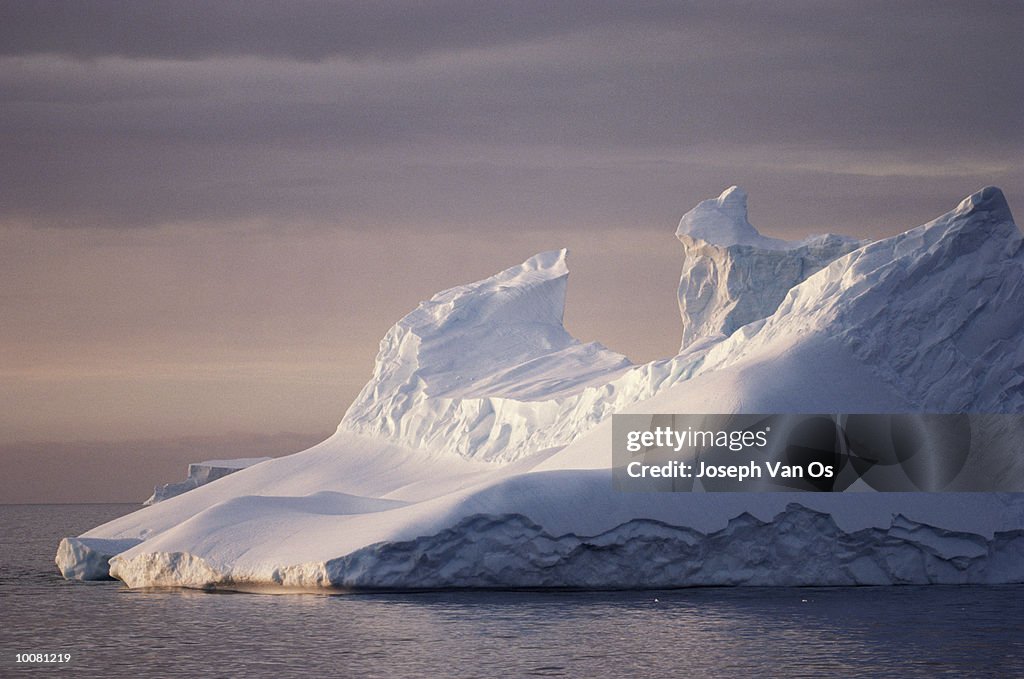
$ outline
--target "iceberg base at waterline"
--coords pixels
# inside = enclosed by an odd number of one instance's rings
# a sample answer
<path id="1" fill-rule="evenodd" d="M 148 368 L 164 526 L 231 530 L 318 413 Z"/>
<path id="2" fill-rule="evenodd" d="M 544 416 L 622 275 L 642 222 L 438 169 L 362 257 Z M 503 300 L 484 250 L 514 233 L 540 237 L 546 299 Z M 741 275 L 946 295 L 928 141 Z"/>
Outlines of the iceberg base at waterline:
<path id="1" fill-rule="evenodd" d="M 680 304 L 689 337 L 679 356 L 638 366 L 598 344 L 576 341 L 561 324 L 568 273 L 565 251 L 543 253 L 486 280 L 441 292 L 399 321 L 383 339 L 372 378 L 346 413 L 335 436 L 305 452 L 262 462 L 64 541 L 56 559 L 66 577 L 106 576 L 98 561 L 109 560 L 109 574 L 132 587 L 224 588 L 267 591 L 453 588 L 656 588 L 704 585 L 848 585 L 1024 582 L 1024 493 L 631 493 L 612 490 L 611 415 L 617 413 L 1024 413 L 1024 248 L 1002 192 L 989 186 L 932 222 L 873 244 L 830 236 L 793 244 L 761 238 L 746 220 L 746 196 L 734 188 L 685 216 L 680 225 L 685 275 Z M 784 290 L 761 295 L 762 268 L 787 270 L 786 254 L 814 261 Z M 700 294 L 724 270 L 744 283 L 719 296 Z"/>

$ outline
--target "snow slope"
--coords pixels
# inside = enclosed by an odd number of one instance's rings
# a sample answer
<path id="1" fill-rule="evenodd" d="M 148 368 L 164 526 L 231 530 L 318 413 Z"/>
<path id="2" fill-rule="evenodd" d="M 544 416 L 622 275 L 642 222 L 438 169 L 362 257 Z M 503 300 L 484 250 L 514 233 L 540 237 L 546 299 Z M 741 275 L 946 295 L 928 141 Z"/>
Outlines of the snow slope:
<path id="1" fill-rule="evenodd" d="M 793 285 L 779 302 L 751 306 L 755 319 L 731 333 L 703 337 L 674 358 L 636 367 L 604 347 L 576 342 L 560 325 L 566 280 L 565 252 L 544 253 L 489 279 L 440 293 L 396 324 L 382 342 L 373 378 L 345 416 L 335 436 L 307 451 L 257 465 L 63 541 L 56 560 L 67 577 L 105 577 L 108 554 L 111 574 L 132 587 L 162 586 L 241 589 L 476 587 L 660 587 L 705 584 L 846 584 L 1024 582 L 1024 493 L 776 493 L 754 494 L 618 493 L 611 490 L 610 417 L 612 412 L 1022 412 L 1024 301 L 1022 239 L 1001 193 L 990 186 L 939 219 L 890 239 L 859 246 Z M 723 241 L 757 240 L 731 210 Z M 688 221 L 690 232 L 712 237 L 722 220 L 703 224 L 696 209 Z M 731 257 L 794 252 L 773 242 Z"/>

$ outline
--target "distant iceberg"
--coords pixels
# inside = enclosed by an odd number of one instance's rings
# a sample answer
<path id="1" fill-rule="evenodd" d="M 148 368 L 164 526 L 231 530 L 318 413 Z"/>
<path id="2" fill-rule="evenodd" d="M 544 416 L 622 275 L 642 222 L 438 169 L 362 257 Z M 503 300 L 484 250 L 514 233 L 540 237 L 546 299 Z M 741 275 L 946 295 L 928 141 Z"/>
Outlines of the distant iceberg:
<path id="1" fill-rule="evenodd" d="M 561 325 L 567 281 L 566 251 L 545 252 L 483 281 L 440 292 L 399 321 L 382 340 L 373 375 L 329 439 L 305 451 L 251 466 L 62 542 L 56 561 L 66 577 L 106 577 L 99 560 L 109 559 L 109 574 L 130 586 L 280 590 L 480 587 L 631 588 L 703 585 L 824 585 L 1024 582 L 1024 493 L 621 493 L 611 489 L 611 414 L 621 413 L 1024 413 L 1024 254 L 1021 234 L 999 189 L 988 186 L 937 220 L 873 244 L 829 235 L 794 243 L 761 237 L 746 219 L 746 194 L 734 186 L 685 215 L 676 234 L 685 249 L 679 296 L 684 332 L 680 354 L 638 366 L 599 344 L 578 342 Z"/>
<path id="2" fill-rule="evenodd" d="M 186 479 L 180 482 L 164 484 L 155 487 L 153 495 L 144 502 L 146 506 L 174 497 L 217 479 L 240 470 L 271 459 L 267 457 L 241 458 L 221 460 L 211 460 L 189 464 Z"/>

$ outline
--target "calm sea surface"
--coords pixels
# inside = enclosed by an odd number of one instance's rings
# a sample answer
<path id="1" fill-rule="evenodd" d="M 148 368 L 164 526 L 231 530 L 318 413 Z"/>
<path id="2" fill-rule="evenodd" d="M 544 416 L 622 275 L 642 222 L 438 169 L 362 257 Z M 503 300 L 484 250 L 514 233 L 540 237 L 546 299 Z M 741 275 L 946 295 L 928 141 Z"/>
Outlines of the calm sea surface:
<path id="1" fill-rule="evenodd" d="M 910 676 L 1024 676 L 1024 587 L 766 588 L 711 588 L 656 592 L 573 593 L 474 592 L 330 596 L 128 592 L 118 583 L 74 583 L 61 580 L 52 561 L 60 537 L 78 533 L 136 508 L 132 505 L 0 505 L 0 676 L 59 674 L 99 677 L 239 676 L 446 677 L 554 676 L 600 677 L 893 675 Z M 69 652 L 74 657 L 67 666 L 15 665 L 15 652 Z"/>

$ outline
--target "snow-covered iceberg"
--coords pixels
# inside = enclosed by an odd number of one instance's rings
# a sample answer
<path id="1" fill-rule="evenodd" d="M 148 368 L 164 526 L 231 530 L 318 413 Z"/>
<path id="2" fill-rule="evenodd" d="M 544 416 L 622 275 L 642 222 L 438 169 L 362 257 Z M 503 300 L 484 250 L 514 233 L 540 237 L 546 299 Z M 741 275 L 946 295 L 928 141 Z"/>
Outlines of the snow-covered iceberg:
<path id="1" fill-rule="evenodd" d="M 164 484 L 155 487 L 153 495 L 143 503 L 148 506 L 181 494 L 217 479 L 259 463 L 269 460 L 269 457 L 256 457 L 254 458 L 243 458 L 210 460 L 189 464 L 186 479 L 180 482 Z"/>
<path id="2" fill-rule="evenodd" d="M 947 215 L 898 236 L 870 244 L 829 236 L 794 244 L 763 238 L 746 220 L 745 195 L 735 188 L 700 206 L 681 221 L 686 285 L 711 291 L 680 303 L 690 340 L 677 357 L 638 366 L 603 347 L 573 339 L 561 325 L 567 274 L 565 251 L 543 253 L 484 281 L 439 293 L 397 323 L 383 339 L 372 378 L 329 439 L 304 452 L 264 462 L 111 522 L 62 543 L 56 559 L 64 574 L 104 571 L 79 565 L 111 550 L 109 574 L 129 585 L 272 590 L 451 587 L 666 587 L 718 584 L 818 585 L 915 583 L 1024 582 L 1024 493 L 625 493 L 611 489 L 611 413 L 1024 412 L 1024 251 L 1002 192 L 991 186 L 969 197 Z M 741 283 L 721 293 L 714 284 L 723 277 Z"/>

